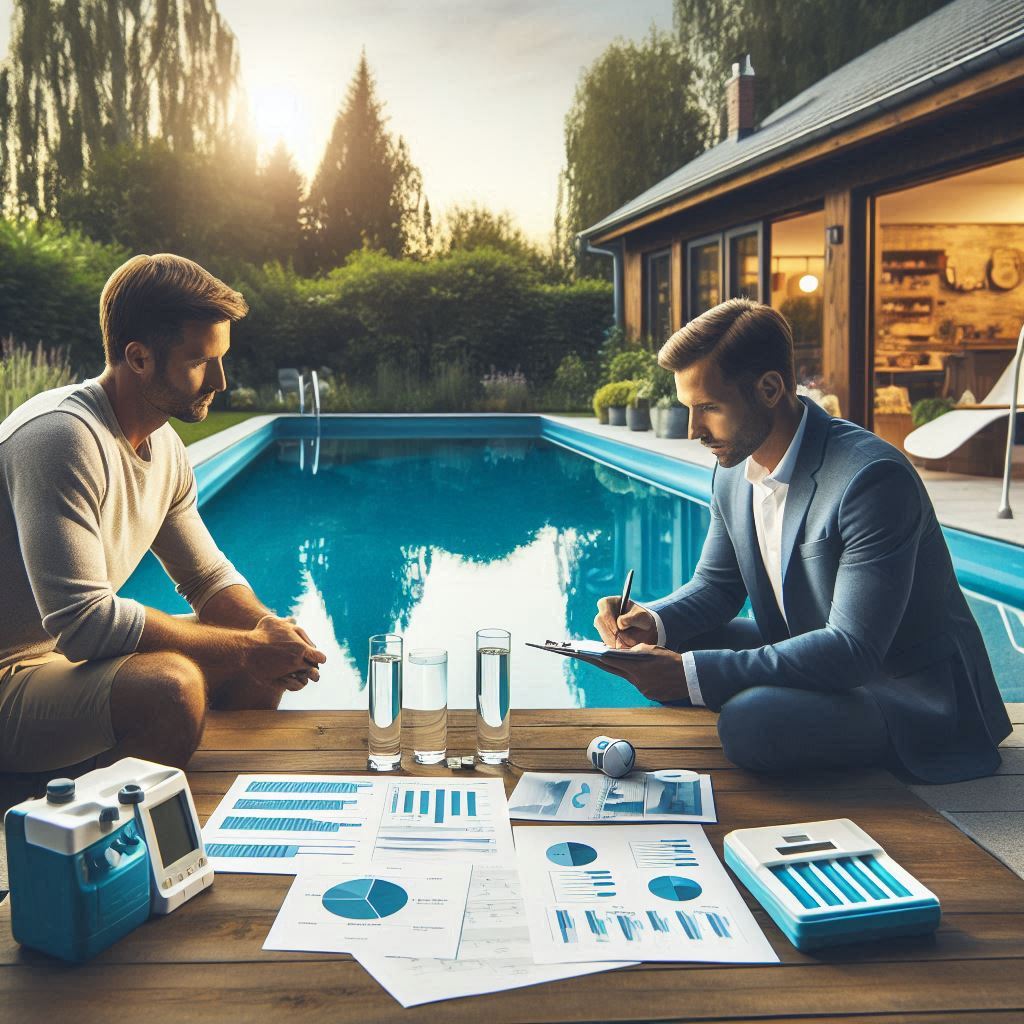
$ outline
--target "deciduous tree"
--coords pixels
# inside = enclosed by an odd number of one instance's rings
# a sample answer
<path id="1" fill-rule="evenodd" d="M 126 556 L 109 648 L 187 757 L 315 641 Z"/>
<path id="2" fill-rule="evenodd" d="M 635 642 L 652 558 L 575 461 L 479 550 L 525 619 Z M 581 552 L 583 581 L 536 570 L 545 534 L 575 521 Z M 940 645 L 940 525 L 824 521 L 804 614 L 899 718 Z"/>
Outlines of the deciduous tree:
<path id="1" fill-rule="evenodd" d="M 1 183 L 15 212 L 54 215 L 62 190 L 80 185 L 104 149 L 163 141 L 171 151 L 208 153 L 241 129 L 238 52 L 235 37 L 218 12 L 214 0 L 15 0 L 9 60 L 0 77 L 0 164 L 10 169 Z"/>
<path id="2" fill-rule="evenodd" d="M 696 97 L 692 64 L 682 46 L 670 35 L 653 30 L 642 42 L 616 41 L 583 73 L 565 121 L 566 161 L 560 188 L 561 201 L 556 223 L 556 244 L 571 263 L 575 234 L 596 222 L 702 152 L 708 137 L 708 121 Z M 595 264 L 592 259 L 581 266 L 604 273 L 608 260 Z"/>
<path id="3" fill-rule="evenodd" d="M 676 35 L 695 68 L 699 100 L 715 129 L 713 141 L 718 141 L 724 129 L 724 89 L 733 63 L 749 53 L 757 78 L 754 113 L 758 121 L 806 88 L 874 46 L 945 5 L 947 0 L 794 0 L 672 0 Z"/>

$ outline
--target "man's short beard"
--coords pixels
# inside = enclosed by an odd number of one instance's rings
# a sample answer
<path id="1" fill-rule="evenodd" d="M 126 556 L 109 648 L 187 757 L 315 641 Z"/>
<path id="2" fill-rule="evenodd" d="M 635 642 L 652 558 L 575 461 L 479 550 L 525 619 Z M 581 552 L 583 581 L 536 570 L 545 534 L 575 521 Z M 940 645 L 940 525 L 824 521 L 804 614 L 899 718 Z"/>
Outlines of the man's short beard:
<path id="1" fill-rule="evenodd" d="M 209 408 L 205 395 L 190 401 L 190 396 L 184 395 L 167 382 L 162 370 L 159 366 L 152 382 L 142 387 L 142 395 L 151 406 L 168 416 L 187 422 L 198 422 L 205 419 Z"/>
<path id="2" fill-rule="evenodd" d="M 743 396 L 749 414 L 745 419 L 739 432 L 730 442 L 726 452 L 719 454 L 719 463 L 724 469 L 738 465 L 760 448 L 770 435 L 772 428 L 772 414 L 759 404 L 753 391 L 743 388 Z M 727 459 L 721 458 L 723 453 Z"/>

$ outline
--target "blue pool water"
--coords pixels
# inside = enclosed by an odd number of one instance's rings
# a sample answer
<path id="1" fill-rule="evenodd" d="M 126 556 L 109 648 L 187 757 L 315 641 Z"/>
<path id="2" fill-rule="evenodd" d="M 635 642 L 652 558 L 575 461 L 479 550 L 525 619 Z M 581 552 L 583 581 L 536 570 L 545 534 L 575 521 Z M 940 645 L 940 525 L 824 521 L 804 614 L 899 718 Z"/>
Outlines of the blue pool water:
<path id="1" fill-rule="evenodd" d="M 203 506 L 203 515 L 218 543 L 269 607 L 296 618 L 328 656 L 320 681 L 284 698 L 283 708 L 364 708 L 367 637 L 387 630 L 404 634 L 407 648 L 445 646 L 449 651 L 450 706 L 471 707 L 474 702 L 474 633 L 477 628 L 496 626 L 511 630 L 514 707 L 638 706 L 650 703 L 627 682 L 581 663 L 525 647 L 523 642 L 591 635 L 597 598 L 619 592 L 627 569 L 635 569 L 634 598 L 644 602 L 672 591 L 692 575 L 708 525 L 707 508 L 540 439 L 394 439 L 324 438 L 313 475 L 308 441 L 274 439 L 238 476 Z M 983 630 L 1006 699 L 1024 700 L 1024 614 L 990 599 L 968 595 Z M 170 613 L 188 611 L 154 558 L 149 555 L 121 592 Z"/>

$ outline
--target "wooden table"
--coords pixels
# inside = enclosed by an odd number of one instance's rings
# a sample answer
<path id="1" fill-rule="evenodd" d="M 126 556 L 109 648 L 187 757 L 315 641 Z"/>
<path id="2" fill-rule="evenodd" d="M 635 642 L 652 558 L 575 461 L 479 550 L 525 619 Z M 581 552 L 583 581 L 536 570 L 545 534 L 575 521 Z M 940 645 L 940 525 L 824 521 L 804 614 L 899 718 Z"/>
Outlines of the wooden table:
<path id="1" fill-rule="evenodd" d="M 513 712 L 513 767 L 504 772 L 509 792 L 520 769 L 583 769 L 586 743 L 599 732 L 628 738 L 639 748 L 639 768 L 684 767 L 712 771 L 720 824 L 706 829 L 719 856 L 724 834 L 738 827 L 849 816 L 942 899 L 943 919 L 938 935 L 853 946 L 810 956 L 796 951 L 748 895 L 748 901 L 783 963 L 764 967 L 655 963 L 526 989 L 404 1010 L 353 961 L 340 956 L 262 952 L 261 947 L 291 881 L 290 877 L 219 875 L 213 888 L 166 918 L 152 920 L 85 966 L 65 965 L 16 946 L 10 934 L 10 900 L 0 905 L 0 1021 L 70 1023 L 132 1019 L 144 1024 L 235 1021 L 438 1022 L 715 1020 L 779 1020 L 949 1024 L 1024 1021 L 1024 883 L 885 772 L 769 780 L 732 768 L 721 753 L 711 712 L 695 709 L 659 708 Z M 239 771 L 351 773 L 365 766 L 365 712 L 243 712 L 211 714 L 202 745 L 187 772 L 201 818 L 206 820 Z M 448 742 L 452 753 L 473 749 L 472 718 L 468 712 L 453 712 Z M 426 768 L 416 774 L 447 774 Z"/>

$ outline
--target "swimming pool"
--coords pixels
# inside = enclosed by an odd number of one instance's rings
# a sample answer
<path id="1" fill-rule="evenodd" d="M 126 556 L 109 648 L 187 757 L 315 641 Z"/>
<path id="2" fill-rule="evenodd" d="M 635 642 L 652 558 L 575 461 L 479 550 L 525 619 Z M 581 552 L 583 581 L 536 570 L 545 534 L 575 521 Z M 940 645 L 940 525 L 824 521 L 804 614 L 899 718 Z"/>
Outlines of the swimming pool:
<path id="1" fill-rule="evenodd" d="M 628 568 L 635 569 L 634 596 L 639 602 L 667 594 L 691 576 L 708 527 L 707 470 L 533 417 L 334 417 L 325 420 L 321 440 L 309 438 L 310 422 L 281 417 L 196 469 L 205 519 L 218 543 L 271 608 L 295 617 L 328 656 L 320 681 L 284 698 L 285 708 L 365 708 L 366 639 L 375 632 L 403 633 L 407 646 L 445 646 L 449 651 L 450 706 L 473 706 L 474 631 L 487 625 L 508 628 L 513 636 L 513 705 L 523 707 L 640 706 L 648 703 L 629 683 L 588 666 L 523 646 L 523 642 L 591 635 L 597 598 L 618 592 Z M 997 676 L 1007 699 L 1024 699 L 1024 615 L 1006 603 L 998 574 L 986 583 L 980 570 L 984 554 L 961 534 L 967 586 L 986 586 L 969 599 L 986 635 Z M 121 592 L 170 613 L 187 610 L 154 558 L 149 555 Z"/>

